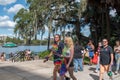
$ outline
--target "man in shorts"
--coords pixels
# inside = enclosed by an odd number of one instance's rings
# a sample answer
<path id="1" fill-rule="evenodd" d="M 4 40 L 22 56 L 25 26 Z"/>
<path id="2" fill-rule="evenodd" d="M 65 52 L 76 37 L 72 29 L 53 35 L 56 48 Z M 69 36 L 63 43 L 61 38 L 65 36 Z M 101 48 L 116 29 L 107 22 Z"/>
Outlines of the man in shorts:
<path id="1" fill-rule="evenodd" d="M 110 77 L 111 80 L 112 80 L 112 76 L 110 76 L 108 72 L 109 72 L 110 68 L 113 63 L 113 52 L 112 48 L 108 45 L 108 40 L 107 39 L 103 39 L 103 41 L 102 39 L 103 45 L 100 50 L 100 71 L 99 80 L 102 80 L 103 78 L 104 71 L 105 72 L 107 72 L 109 77 Z"/>

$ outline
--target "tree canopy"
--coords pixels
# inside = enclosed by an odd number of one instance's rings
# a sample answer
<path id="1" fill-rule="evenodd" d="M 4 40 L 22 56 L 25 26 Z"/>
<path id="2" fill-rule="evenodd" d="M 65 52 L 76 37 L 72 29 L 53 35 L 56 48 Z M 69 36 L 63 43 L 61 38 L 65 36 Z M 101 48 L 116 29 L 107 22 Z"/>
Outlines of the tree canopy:
<path id="1" fill-rule="evenodd" d="M 63 37 L 64 38 L 66 31 L 67 28 L 70 29 L 72 28 L 73 30 L 69 32 L 72 36 L 73 37 L 80 41 L 84 41 L 89 39 L 89 38 L 93 39 L 95 43 L 96 43 L 104 37 L 108 37 L 106 38 L 111 39 L 115 40 L 115 39 L 120 37 L 120 32 L 119 34 L 120 28 L 119 29 L 120 23 L 120 1 L 118 0 L 27 0 L 27 1 L 29 8 L 28 10 L 22 9 L 15 15 L 14 20 L 18 22 L 17 23 L 14 31 L 18 34 L 23 38 L 27 40 L 36 39 L 38 34 L 39 34 L 40 32 L 42 37 L 45 32 L 45 25 L 48 27 L 49 31 L 49 37 L 50 39 L 50 35 L 57 33 L 59 31 Z M 84 28 L 84 25 L 88 24 L 89 22 L 90 26 L 91 35 L 87 37 L 82 34 L 81 32 L 81 28 Z M 111 10 L 115 10 L 116 12 L 114 17 L 113 17 L 109 14 Z M 83 19 L 85 20 L 82 20 Z"/>

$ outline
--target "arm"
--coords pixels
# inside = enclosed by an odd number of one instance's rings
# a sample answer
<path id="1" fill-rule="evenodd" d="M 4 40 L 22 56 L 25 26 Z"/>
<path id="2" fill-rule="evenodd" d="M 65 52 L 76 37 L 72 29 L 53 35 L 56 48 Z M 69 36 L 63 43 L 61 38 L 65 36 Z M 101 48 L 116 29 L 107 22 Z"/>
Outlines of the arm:
<path id="1" fill-rule="evenodd" d="M 117 49 L 115 45 L 114 48 L 114 52 L 117 52 Z"/>
<path id="2" fill-rule="evenodd" d="M 69 61 L 67 65 L 67 69 L 72 61 L 74 53 L 74 48 L 75 47 L 71 46 L 70 51 L 70 57 Z"/>
<path id="3" fill-rule="evenodd" d="M 45 56 L 45 60 L 43 62 L 49 61 L 48 60 L 53 54 L 52 50 L 49 55 L 46 57 Z"/>
<path id="4" fill-rule="evenodd" d="M 94 45 L 92 44 L 91 46 L 93 50 L 95 49 Z"/>
<path id="5" fill-rule="evenodd" d="M 111 56 L 111 61 L 110 65 L 114 64 L 113 63 L 113 53 L 111 53 L 110 58 Z"/>
<path id="6" fill-rule="evenodd" d="M 110 48 L 110 59 L 111 57 L 110 65 L 114 64 L 113 63 L 113 57 L 114 59 L 113 55 L 113 51 L 111 47 Z"/>

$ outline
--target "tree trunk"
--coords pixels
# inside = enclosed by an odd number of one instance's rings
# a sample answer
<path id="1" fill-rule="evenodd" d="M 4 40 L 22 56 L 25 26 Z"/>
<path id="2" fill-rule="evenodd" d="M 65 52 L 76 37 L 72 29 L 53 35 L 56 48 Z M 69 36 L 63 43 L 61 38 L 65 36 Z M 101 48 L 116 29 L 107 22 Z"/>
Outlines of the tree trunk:
<path id="1" fill-rule="evenodd" d="M 81 37 L 80 32 L 80 23 L 78 19 L 75 24 L 76 35 L 79 42 L 80 42 Z"/>
<path id="2" fill-rule="evenodd" d="M 110 23 L 109 14 L 109 10 L 107 4 L 106 5 L 106 11 L 107 9 L 106 14 L 106 29 L 107 33 L 106 31 L 107 37 L 107 39 L 110 40 Z"/>
<path id="3" fill-rule="evenodd" d="M 48 37 L 48 41 L 47 50 L 49 50 L 50 44 L 50 34 L 51 34 L 49 29 Z"/>

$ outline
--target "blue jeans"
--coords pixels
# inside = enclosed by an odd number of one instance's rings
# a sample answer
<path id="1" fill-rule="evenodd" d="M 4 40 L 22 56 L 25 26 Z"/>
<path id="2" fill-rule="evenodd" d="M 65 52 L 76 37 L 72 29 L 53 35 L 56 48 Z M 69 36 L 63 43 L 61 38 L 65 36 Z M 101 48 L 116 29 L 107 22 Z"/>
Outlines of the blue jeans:
<path id="1" fill-rule="evenodd" d="M 116 53 L 115 55 L 116 63 L 116 71 L 118 71 L 120 66 L 120 54 Z"/>
<path id="2" fill-rule="evenodd" d="M 96 71 L 98 71 L 100 67 L 100 62 L 99 64 L 100 58 L 98 55 L 98 59 L 96 67 Z"/>
<path id="3" fill-rule="evenodd" d="M 79 59 L 74 59 L 74 71 L 77 72 L 78 70 L 78 66 L 79 66 L 81 71 L 83 71 L 83 58 L 77 58 Z"/>

